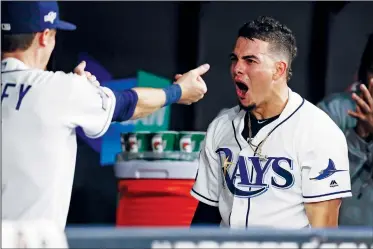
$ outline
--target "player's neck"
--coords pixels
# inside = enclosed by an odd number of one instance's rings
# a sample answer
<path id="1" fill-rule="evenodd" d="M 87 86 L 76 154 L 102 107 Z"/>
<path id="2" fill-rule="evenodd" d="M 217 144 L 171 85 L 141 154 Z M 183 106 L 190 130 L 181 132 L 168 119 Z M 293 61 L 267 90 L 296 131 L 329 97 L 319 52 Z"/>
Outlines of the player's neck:
<path id="1" fill-rule="evenodd" d="M 273 93 L 269 100 L 256 107 L 252 112 L 253 115 L 259 120 L 263 119 L 267 119 L 281 114 L 285 107 L 288 101 L 289 95 L 289 90 L 287 86 L 286 86 Z"/>
<path id="2" fill-rule="evenodd" d="M 8 58 L 13 58 L 17 59 L 21 61 L 27 66 L 31 68 L 40 69 L 45 70 L 46 66 L 45 63 L 42 63 L 41 57 L 35 50 L 25 50 L 27 51 L 23 51 L 7 52 L 2 54 L 2 60 Z"/>

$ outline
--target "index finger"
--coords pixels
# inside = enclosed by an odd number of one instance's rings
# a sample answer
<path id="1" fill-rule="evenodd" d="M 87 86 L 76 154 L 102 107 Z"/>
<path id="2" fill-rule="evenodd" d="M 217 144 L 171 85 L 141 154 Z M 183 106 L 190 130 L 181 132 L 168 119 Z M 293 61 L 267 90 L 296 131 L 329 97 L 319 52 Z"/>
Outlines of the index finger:
<path id="1" fill-rule="evenodd" d="M 204 64 L 192 70 L 191 71 L 191 72 L 196 74 L 196 75 L 200 76 L 204 74 L 210 69 L 210 65 L 206 63 L 207 64 Z"/>
<path id="2" fill-rule="evenodd" d="M 373 101 L 372 96 L 370 90 L 369 91 L 365 84 L 361 84 L 360 87 L 360 88 L 362 92 L 363 98 L 370 108 L 373 108 Z M 370 85 L 369 83 L 369 88 L 371 88 Z"/>

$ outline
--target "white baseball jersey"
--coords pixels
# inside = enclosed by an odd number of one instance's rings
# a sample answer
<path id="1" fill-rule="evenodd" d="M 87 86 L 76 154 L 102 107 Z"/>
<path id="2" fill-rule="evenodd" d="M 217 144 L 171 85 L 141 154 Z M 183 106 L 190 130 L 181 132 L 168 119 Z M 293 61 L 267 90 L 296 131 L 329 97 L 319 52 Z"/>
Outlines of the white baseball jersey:
<path id="1" fill-rule="evenodd" d="M 344 134 L 325 113 L 289 89 L 289 100 L 279 118 L 263 127 L 252 140 L 253 145 L 263 144 L 254 155 L 255 146 L 250 146 L 241 134 L 245 125 L 244 120 L 245 112 L 237 106 L 221 114 L 209 125 L 203 147 L 200 154 L 199 165 L 196 181 L 190 194 L 200 201 L 209 205 L 219 207 L 222 218 L 222 226 L 238 227 L 263 226 L 282 228 L 303 228 L 309 226 L 309 221 L 306 215 L 304 203 L 322 201 L 351 196 L 351 190 L 347 144 Z"/>
<path id="2" fill-rule="evenodd" d="M 61 227 L 65 227 L 70 201 L 76 158 L 77 149 L 75 128 L 80 126 L 88 137 L 96 138 L 104 134 L 110 125 L 115 105 L 115 96 L 110 89 L 94 86 L 85 77 L 61 72 L 51 72 L 29 68 L 19 60 L 12 58 L 8 58 L 2 61 L 2 92 L 1 96 L 2 108 L 2 219 L 16 220 L 44 219 L 53 221 Z"/>

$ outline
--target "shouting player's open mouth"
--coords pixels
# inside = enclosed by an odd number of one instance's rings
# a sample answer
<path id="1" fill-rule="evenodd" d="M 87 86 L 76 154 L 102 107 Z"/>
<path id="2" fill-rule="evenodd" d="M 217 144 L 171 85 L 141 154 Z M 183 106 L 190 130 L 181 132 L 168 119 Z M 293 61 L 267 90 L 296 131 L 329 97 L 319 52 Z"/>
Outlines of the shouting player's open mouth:
<path id="1" fill-rule="evenodd" d="M 244 99 L 247 92 L 248 91 L 248 87 L 243 83 L 239 81 L 235 81 L 236 85 L 236 90 L 237 94 L 240 99 Z"/>

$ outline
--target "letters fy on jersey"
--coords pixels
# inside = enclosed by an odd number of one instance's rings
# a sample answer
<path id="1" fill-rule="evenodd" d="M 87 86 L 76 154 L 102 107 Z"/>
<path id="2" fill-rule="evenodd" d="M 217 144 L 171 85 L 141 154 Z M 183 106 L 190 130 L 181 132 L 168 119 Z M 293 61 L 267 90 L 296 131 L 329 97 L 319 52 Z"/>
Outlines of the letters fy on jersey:
<path id="1" fill-rule="evenodd" d="M 232 151 L 228 148 L 220 148 L 215 151 L 220 157 L 220 161 L 222 165 L 223 183 L 224 188 L 224 180 L 228 189 L 234 196 L 244 198 L 252 198 L 264 194 L 268 189 L 270 185 L 273 187 L 280 189 L 287 189 L 294 185 L 294 176 L 290 171 L 284 168 L 284 165 L 287 165 L 291 171 L 293 168 L 291 159 L 284 157 L 268 157 L 267 160 L 261 161 L 259 157 L 253 156 L 250 157 L 246 156 L 239 156 L 234 165 L 233 159 Z M 269 170 L 273 171 L 277 177 L 273 176 L 265 183 L 266 175 Z M 233 171 L 228 169 L 228 167 L 235 165 Z M 283 179 L 284 183 L 280 183 L 279 178 Z"/>

